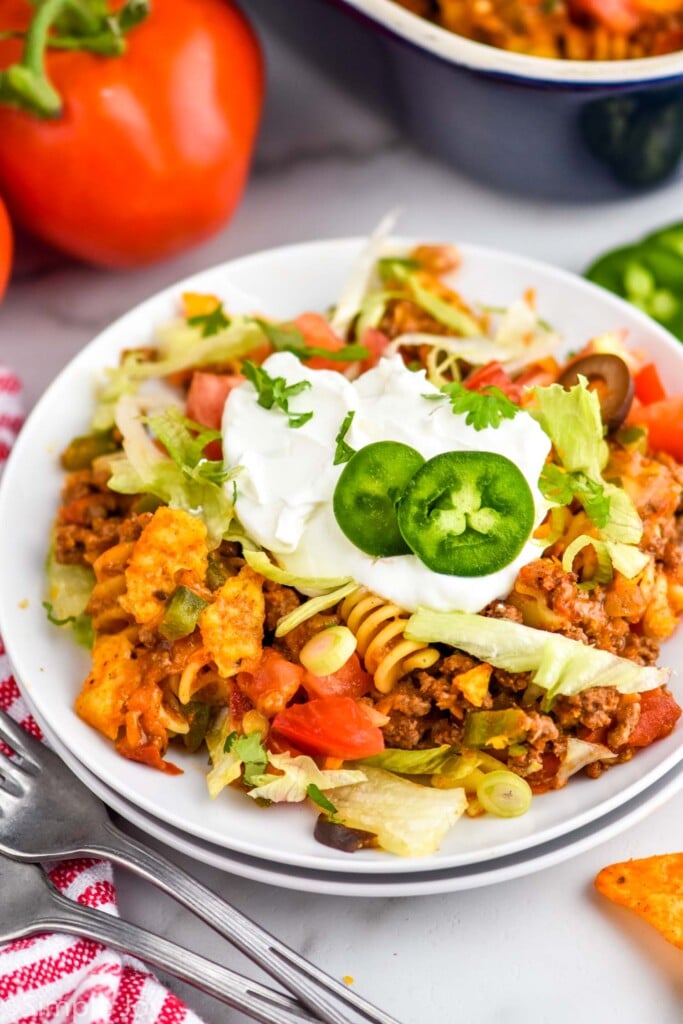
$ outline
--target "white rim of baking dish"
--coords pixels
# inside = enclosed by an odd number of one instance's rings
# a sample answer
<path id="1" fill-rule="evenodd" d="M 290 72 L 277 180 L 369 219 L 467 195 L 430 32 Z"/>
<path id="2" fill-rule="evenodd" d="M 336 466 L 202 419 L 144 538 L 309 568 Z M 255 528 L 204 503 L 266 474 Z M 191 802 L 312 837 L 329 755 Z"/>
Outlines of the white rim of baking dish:
<path id="1" fill-rule="evenodd" d="M 442 28 L 408 11 L 393 0 L 342 0 L 342 3 L 386 28 L 407 42 L 448 62 L 491 75 L 508 77 L 548 84 L 587 86 L 625 85 L 683 78 L 683 51 L 654 57 L 609 61 L 577 61 L 538 57 L 507 51 L 473 41 Z"/>

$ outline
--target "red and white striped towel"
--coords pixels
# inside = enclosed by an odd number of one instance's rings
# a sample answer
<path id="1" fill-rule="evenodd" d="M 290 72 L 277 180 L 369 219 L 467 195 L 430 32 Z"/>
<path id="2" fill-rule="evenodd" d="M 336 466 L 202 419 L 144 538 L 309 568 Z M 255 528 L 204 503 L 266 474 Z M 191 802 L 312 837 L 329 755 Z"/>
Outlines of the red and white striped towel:
<path id="1" fill-rule="evenodd" d="M 0 946 L 0 1024 L 201 1024 L 200 1020 L 137 961 L 114 952 L 93 941 L 57 934 L 46 934 Z M 50 877 L 61 893 L 83 904 L 117 915 L 116 896 L 111 865 L 106 862 L 82 859 L 63 862 L 51 867 Z M 0 366 L 0 474 L 22 422 L 21 386 L 17 376 Z M 35 736 L 42 737 L 19 693 L 0 637 L 0 706 Z"/>

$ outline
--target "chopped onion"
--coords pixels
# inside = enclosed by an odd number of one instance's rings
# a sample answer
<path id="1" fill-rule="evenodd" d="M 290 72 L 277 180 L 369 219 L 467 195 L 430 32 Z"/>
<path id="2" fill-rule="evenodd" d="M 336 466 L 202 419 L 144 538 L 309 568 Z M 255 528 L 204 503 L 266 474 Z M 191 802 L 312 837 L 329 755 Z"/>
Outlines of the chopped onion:
<path id="1" fill-rule="evenodd" d="M 339 625 L 326 628 L 314 636 L 305 644 L 300 653 L 300 660 L 303 666 L 316 676 L 327 676 L 333 674 L 344 666 L 356 649 L 356 637 L 348 627 Z"/>

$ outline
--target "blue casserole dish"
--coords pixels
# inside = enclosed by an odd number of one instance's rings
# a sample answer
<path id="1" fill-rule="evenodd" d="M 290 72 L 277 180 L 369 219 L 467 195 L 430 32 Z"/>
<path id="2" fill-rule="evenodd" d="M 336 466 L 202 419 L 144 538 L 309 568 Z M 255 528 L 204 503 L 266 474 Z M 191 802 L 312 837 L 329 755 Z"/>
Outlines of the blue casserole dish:
<path id="1" fill-rule="evenodd" d="M 421 144 L 480 180 L 507 190 L 551 198 L 600 199 L 652 188 L 679 175 L 683 149 L 683 52 L 643 59 L 619 61 L 570 61 L 539 58 L 500 50 L 460 37 L 416 16 L 390 0 L 254 0 L 248 5 L 355 89 L 387 108 L 405 131 Z"/>

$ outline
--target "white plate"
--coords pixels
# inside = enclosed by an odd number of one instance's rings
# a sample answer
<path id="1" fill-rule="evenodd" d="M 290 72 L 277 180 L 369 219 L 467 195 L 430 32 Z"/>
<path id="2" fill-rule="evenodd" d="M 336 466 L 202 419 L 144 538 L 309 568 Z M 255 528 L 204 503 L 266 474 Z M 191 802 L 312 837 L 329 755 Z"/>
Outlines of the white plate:
<path id="1" fill-rule="evenodd" d="M 249 856 L 318 871 L 392 875 L 449 869 L 502 857 L 546 843 L 607 814 L 652 785 L 683 758 L 680 730 L 597 780 L 575 779 L 564 789 L 535 800 L 529 813 L 518 819 L 464 819 L 445 840 L 441 850 L 426 861 L 398 858 L 375 851 L 363 851 L 351 858 L 316 844 L 312 834 L 313 817 L 307 808 L 296 806 L 259 807 L 232 789 L 212 803 L 205 789 L 204 758 L 178 752 L 173 758 L 186 770 L 181 777 L 171 777 L 119 757 L 110 743 L 75 716 L 73 702 L 88 671 L 88 656 L 47 622 L 41 603 L 44 593 L 43 569 L 50 526 L 57 505 L 61 479 L 56 455 L 71 437 L 88 428 L 94 373 L 116 362 L 121 349 L 148 342 L 152 326 L 174 315 L 180 291 L 209 291 L 223 297 L 228 308 L 288 318 L 305 309 L 323 309 L 333 302 L 363 241 L 350 239 L 291 246 L 244 258 L 199 274 L 153 297 L 112 325 L 75 358 L 45 393 L 20 435 L 5 472 L 0 498 L 0 566 L 0 628 L 21 684 L 40 716 L 89 770 L 125 800 L 184 833 Z M 494 305 L 508 304 L 530 286 L 536 289 L 541 314 L 565 335 L 568 350 L 577 348 L 593 335 L 619 327 L 629 328 L 632 344 L 649 348 L 665 380 L 680 380 L 683 350 L 666 332 L 627 304 L 566 272 L 493 250 L 464 246 L 459 285 L 465 296 Z M 676 666 L 683 655 L 683 635 L 666 644 L 662 661 Z"/>
<path id="2" fill-rule="evenodd" d="M 526 851 L 477 864 L 432 871 L 414 871 L 408 878 L 387 874 L 357 874 L 301 869 L 288 865 L 272 863 L 224 849 L 191 836 L 164 823 L 125 800 L 89 771 L 44 723 L 40 723 L 53 747 L 80 779 L 112 809 L 147 835 L 155 838 L 175 850 L 218 869 L 250 880 L 304 892 L 346 896 L 373 897 L 431 895 L 472 889 L 521 877 L 553 866 L 587 851 L 632 827 L 659 808 L 683 789 L 683 762 L 678 764 L 643 792 L 608 814 L 583 827 Z"/>

